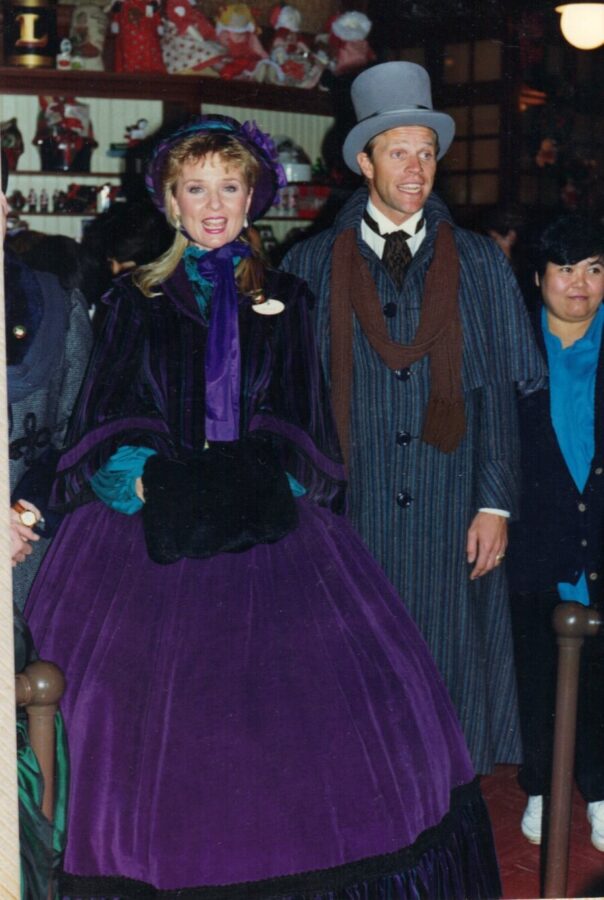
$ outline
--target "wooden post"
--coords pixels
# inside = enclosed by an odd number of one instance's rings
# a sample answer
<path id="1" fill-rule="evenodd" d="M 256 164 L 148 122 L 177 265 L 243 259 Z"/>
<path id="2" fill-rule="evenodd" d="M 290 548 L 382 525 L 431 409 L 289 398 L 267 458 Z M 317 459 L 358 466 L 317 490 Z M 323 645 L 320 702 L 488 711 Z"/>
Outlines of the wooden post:
<path id="1" fill-rule="evenodd" d="M 569 842 L 572 800 L 579 671 L 581 653 L 584 637 L 596 635 L 603 621 L 593 609 L 574 602 L 563 602 L 555 608 L 553 618 L 553 626 L 558 636 L 557 640 L 559 649 L 550 813 L 549 819 L 544 898 L 565 898 L 567 889 Z"/>
<path id="2" fill-rule="evenodd" d="M 30 742 L 39 764 L 44 780 L 44 790 L 42 810 L 48 820 L 52 822 L 54 813 L 54 773 L 55 751 L 55 716 L 64 688 L 64 678 L 60 669 L 54 663 L 38 660 L 25 667 L 27 668 L 15 677 L 17 704 L 26 708 Z"/>

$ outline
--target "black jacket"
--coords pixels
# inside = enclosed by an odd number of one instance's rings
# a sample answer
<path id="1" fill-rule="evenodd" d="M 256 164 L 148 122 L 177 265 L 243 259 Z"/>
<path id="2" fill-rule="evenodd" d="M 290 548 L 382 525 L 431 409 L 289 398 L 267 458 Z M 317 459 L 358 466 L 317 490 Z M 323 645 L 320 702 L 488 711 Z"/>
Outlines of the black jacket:
<path id="1" fill-rule="evenodd" d="M 590 472 L 583 493 L 578 490 L 563 458 L 551 420 L 549 389 L 540 390 L 518 401 L 521 444 L 521 473 L 520 518 L 510 524 L 510 540 L 507 556 L 508 578 L 512 589 L 518 591 L 534 591 L 552 588 L 559 582 L 575 583 L 582 570 L 586 572 L 592 604 L 603 596 L 604 568 L 604 340 L 599 355 L 595 393 L 595 450 Z M 544 355 L 545 350 L 539 310 L 534 321 L 537 341 Z"/>

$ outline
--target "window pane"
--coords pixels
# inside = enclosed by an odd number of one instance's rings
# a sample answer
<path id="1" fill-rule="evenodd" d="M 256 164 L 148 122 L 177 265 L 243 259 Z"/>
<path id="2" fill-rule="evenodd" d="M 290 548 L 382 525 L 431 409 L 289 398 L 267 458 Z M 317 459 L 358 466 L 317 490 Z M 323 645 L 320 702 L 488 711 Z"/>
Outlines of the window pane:
<path id="1" fill-rule="evenodd" d="M 397 55 L 397 59 L 416 63 L 425 67 L 425 53 L 423 47 L 418 47 L 416 48 L 406 48 L 399 51 Z"/>
<path id="2" fill-rule="evenodd" d="M 474 49 L 474 81 L 484 81 L 499 80 L 501 77 L 501 42 L 494 40 L 484 40 L 475 42 Z"/>
<path id="3" fill-rule="evenodd" d="M 472 143 L 472 169 L 494 169 L 499 167 L 499 139 L 493 139 L 491 140 L 477 140 Z"/>
<path id="4" fill-rule="evenodd" d="M 465 141 L 455 141 L 449 150 L 439 163 L 439 167 L 449 170 L 463 170 L 469 168 L 469 144 Z"/>
<path id="5" fill-rule="evenodd" d="M 497 134 L 500 130 L 500 107 L 497 105 L 476 105 L 473 109 L 473 134 Z"/>
<path id="6" fill-rule="evenodd" d="M 528 176 L 522 176 L 520 180 L 520 190 L 519 201 L 523 204 L 531 205 L 537 202 L 538 198 L 538 180 L 536 177 Z"/>
<path id="7" fill-rule="evenodd" d="M 456 127 L 456 136 L 460 137 L 468 135 L 469 111 L 469 107 L 451 107 L 443 110 L 454 119 Z"/>
<path id="8" fill-rule="evenodd" d="M 464 43 L 462 44 L 449 44 L 445 46 L 444 67 L 443 78 L 445 83 L 466 83 L 469 79 L 470 43 Z"/>
<path id="9" fill-rule="evenodd" d="M 498 201 L 499 191 L 499 177 L 496 175 L 473 175 L 470 180 L 470 202 L 477 205 L 495 203 Z"/>
<path id="10" fill-rule="evenodd" d="M 441 182 L 443 193 L 447 203 L 455 205 L 464 205 L 468 203 L 467 188 L 467 180 L 466 176 L 446 176 Z"/>
<path id="11" fill-rule="evenodd" d="M 562 46 L 556 47 L 549 43 L 548 43 L 546 55 L 546 69 L 548 73 L 558 76 L 564 71 L 564 50 Z"/>
<path id="12" fill-rule="evenodd" d="M 574 122 L 573 135 L 577 141 L 583 140 L 588 141 L 591 134 L 591 126 L 592 120 L 588 116 L 580 114 L 576 114 L 574 118 Z"/>

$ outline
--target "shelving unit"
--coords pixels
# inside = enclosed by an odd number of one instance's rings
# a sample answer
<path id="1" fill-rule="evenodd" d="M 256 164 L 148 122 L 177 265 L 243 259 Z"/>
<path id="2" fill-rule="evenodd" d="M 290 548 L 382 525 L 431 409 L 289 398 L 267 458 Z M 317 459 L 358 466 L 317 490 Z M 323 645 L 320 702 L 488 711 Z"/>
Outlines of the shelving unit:
<path id="1" fill-rule="evenodd" d="M 263 129 L 274 135 L 287 135 L 305 148 L 314 161 L 321 153 L 322 140 L 333 119 L 333 98 L 329 92 L 317 89 L 310 90 L 240 81 L 227 81 L 212 77 L 138 73 L 116 73 L 109 71 L 60 71 L 42 68 L 34 69 L 0 66 L 0 120 L 16 116 L 23 135 L 26 149 L 16 173 L 11 173 L 9 191 L 18 189 L 26 196 L 31 186 L 39 193 L 43 185 L 51 198 L 55 189 L 64 190 L 69 183 L 119 183 L 124 164 L 123 159 L 104 155 L 110 143 L 123 140 L 125 127 L 143 116 L 149 120 L 149 134 L 163 123 L 179 121 L 199 112 L 228 114 L 241 120 L 256 119 Z M 31 145 L 35 128 L 39 95 L 71 96 L 88 103 L 98 148 L 93 151 L 90 172 L 41 171 L 36 165 L 39 161 L 37 149 Z M 23 211 L 20 217 L 26 221 L 31 218 L 30 227 L 80 238 L 81 220 L 90 214 L 30 213 Z M 287 215 L 268 215 L 264 221 L 270 224 L 277 240 L 282 240 L 292 226 L 308 226 L 310 219 Z"/>
<path id="2" fill-rule="evenodd" d="M 294 111 L 299 114 L 333 116 L 332 95 L 327 91 L 282 87 L 242 81 L 228 81 L 207 76 L 192 76 L 149 73 L 117 73 L 105 71 L 60 71 L 52 69 L 25 69 L 14 67 L 0 67 L 0 90 L 2 94 L 19 94 L 23 95 L 54 94 L 82 97 L 140 100 L 158 100 L 178 109 L 185 107 L 196 113 L 207 103 L 233 107 L 250 107 L 263 110 Z"/>

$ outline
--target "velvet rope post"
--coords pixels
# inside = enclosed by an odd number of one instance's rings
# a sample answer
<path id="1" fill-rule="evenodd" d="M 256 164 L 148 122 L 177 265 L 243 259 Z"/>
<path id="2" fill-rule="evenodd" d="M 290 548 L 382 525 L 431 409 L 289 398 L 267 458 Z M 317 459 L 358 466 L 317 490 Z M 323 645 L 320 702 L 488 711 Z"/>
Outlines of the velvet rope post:
<path id="1" fill-rule="evenodd" d="M 0 884 L 2 888 L 2 896 L 10 900 L 20 898 L 19 853 L 17 790 L 15 691 L 12 600 L 12 571 L 10 561 L 8 443 L 6 375 L 6 351 L 4 277 L 0 281 L 0 504 L 5 524 L 2 530 L 2 541 L 0 551 Z M 0 246 L 0 261 L 4 273 L 4 253 Z"/>

